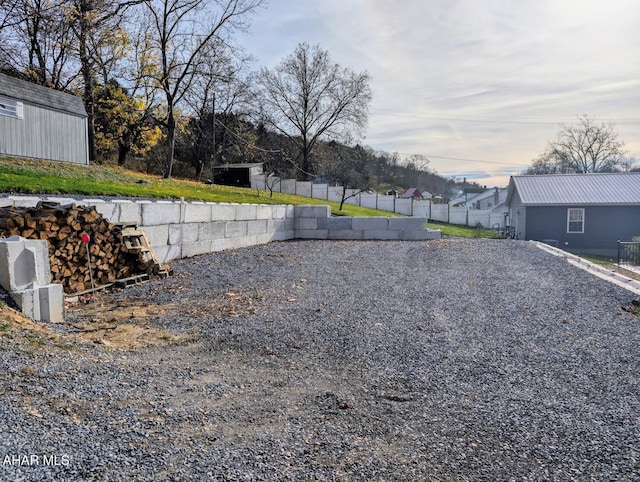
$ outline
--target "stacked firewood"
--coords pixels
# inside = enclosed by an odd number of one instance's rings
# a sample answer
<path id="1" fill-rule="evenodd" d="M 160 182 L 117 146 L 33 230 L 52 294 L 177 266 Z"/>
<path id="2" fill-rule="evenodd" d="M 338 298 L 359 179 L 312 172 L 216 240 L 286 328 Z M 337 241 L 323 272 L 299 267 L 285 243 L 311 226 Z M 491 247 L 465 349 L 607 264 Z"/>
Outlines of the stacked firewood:
<path id="1" fill-rule="evenodd" d="M 96 287 L 139 274 L 153 274 L 157 267 L 149 258 L 136 251 L 131 252 L 123 242 L 122 233 L 122 226 L 112 224 L 92 207 L 79 206 L 74 204 L 63 206 L 57 203 L 39 202 L 36 208 L 22 208 L 14 207 L 0 208 L 0 238 L 16 235 L 24 238 L 46 240 L 49 244 L 49 254 L 52 282 L 62 284 L 66 293 L 78 293 L 92 288 L 91 276 Z M 89 257 L 91 261 L 92 272 L 89 271 Z"/>

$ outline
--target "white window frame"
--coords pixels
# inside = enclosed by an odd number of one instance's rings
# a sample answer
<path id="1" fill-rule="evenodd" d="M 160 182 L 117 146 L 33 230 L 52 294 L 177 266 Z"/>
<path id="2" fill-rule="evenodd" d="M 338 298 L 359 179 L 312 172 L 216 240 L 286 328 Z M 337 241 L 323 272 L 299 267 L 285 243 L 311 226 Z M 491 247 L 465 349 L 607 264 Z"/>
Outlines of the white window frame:
<path id="1" fill-rule="evenodd" d="M 0 97 L 0 115 L 1 115 L 18 119 L 23 119 L 24 114 L 23 111 L 23 103 L 15 100 L 4 97 Z"/>
<path id="2" fill-rule="evenodd" d="M 568 208 L 567 213 L 567 233 L 572 234 L 579 234 L 584 233 L 585 219 L 585 208 Z M 580 230 L 571 230 L 571 223 L 577 223 L 580 222 Z M 579 213 L 579 219 L 572 219 L 572 213 Z"/>

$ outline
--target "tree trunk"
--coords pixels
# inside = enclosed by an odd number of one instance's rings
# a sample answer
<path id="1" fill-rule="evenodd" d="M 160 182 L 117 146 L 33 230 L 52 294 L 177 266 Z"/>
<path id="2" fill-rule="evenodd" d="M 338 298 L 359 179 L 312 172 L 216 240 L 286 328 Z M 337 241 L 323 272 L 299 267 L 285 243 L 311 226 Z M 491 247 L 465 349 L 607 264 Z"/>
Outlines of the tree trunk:
<path id="1" fill-rule="evenodd" d="M 80 3 L 79 34 L 79 54 L 81 65 L 81 72 L 83 77 L 84 89 L 83 99 L 87 112 L 89 162 L 95 162 L 97 158 L 97 152 L 95 144 L 95 122 L 94 101 L 93 88 L 94 84 L 91 66 L 91 60 L 88 51 L 88 45 L 89 17 L 94 9 L 90 0 L 85 0 Z"/>
<path id="2" fill-rule="evenodd" d="M 175 146 L 175 131 L 176 127 L 175 120 L 172 107 L 170 105 L 169 109 L 167 123 L 168 147 L 169 147 L 166 161 L 165 165 L 165 169 L 163 171 L 163 179 L 170 179 L 172 174 L 173 165 L 173 161 Z"/>
<path id="3" fill-rule="evenodd" d="M 130 151 L 130 145 L 127 143 L 119 143 L 118 150 L 118 158 L 117 162 L 120 167 L 124 166 L 126 161 L 126 157 Z"/>

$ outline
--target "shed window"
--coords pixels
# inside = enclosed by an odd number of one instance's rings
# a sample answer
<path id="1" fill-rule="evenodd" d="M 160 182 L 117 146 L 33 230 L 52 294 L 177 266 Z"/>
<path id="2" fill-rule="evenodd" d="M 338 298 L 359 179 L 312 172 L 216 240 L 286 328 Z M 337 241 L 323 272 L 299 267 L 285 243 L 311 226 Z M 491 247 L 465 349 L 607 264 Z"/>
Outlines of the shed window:
<path id="1" fill-rule="evenodd" d="M 6 98 L 4 97 L 0 97 L 0 115 L 2 115 L 19 119 L 23 119 L 23 103 L 15 100 Z"/>
<path id="2" fill-rule="evenodd" d="M 567 218 L 567 233 L 584 233 L 584 216 L 585 212 L 584 208 L 569 208 Z"/>

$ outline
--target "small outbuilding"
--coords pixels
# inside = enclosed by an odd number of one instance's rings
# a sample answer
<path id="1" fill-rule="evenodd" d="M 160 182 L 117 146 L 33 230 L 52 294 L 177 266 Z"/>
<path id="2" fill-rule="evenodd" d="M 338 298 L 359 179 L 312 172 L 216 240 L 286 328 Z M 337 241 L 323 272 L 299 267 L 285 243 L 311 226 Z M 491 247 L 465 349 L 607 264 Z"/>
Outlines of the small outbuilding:
<path id="1" fill-rule="evenodd" d="M 418 188 L 410 188 L 402 194 L 401 198 L 418 199 L 423 199 L 423 195 Z"/>
<path id="2" fill-rule="evenodd" d="M 0 155 L 68 162 L 85 165 L 89 163 L 88 150 L 88 136 L 87 117 L 82 98 L 2 74 L 0 74 Z"/>
<path id="3" fill-rule="evenodd" d="M 508 223 L 518 239 L 543 241 L 569 251 L 596 255 L 615 256 L 617 252 L 617 241 L 629 241 L 640 234 L 640 172 L 628 173 L 566 174 L 522 176 L 511 176 L 507 195 Z"/>
<path id="4" fill-rule="evenodd" d="M 219 184 L 240 187 L 251 187 L 251 178 L 254 176 L 259 176 L 263 174 L 263 163 L 239 163 L 237 164 L 230 164 L 215 166 L 214 171 L 214 183 Z"/>

